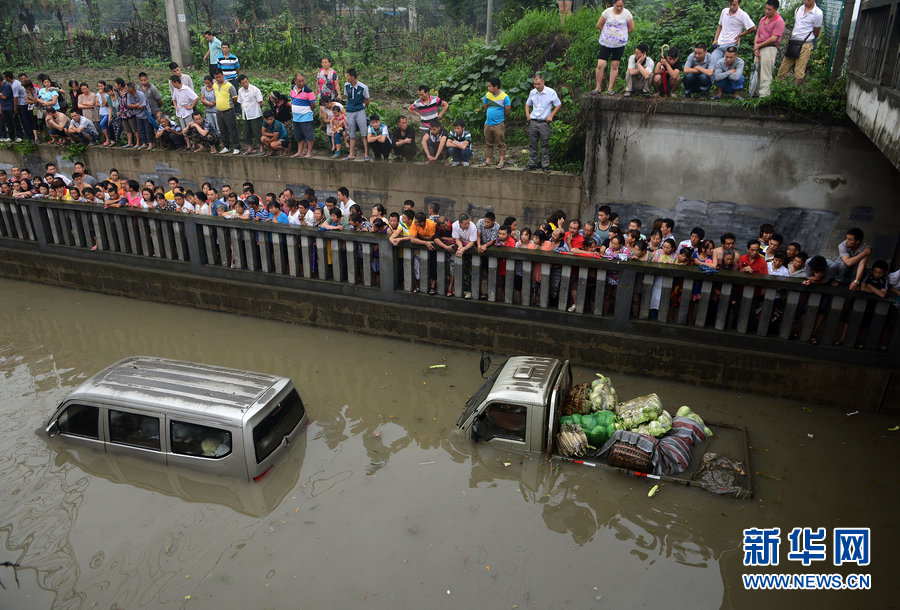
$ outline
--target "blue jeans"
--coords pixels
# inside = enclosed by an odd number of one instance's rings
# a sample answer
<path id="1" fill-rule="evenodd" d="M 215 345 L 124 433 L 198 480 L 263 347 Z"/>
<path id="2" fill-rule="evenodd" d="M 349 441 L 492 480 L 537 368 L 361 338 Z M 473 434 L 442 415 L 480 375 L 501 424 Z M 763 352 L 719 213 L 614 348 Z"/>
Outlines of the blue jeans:
<path id="1" fill-rule="evenodd" d="M 461 163 L 466 162 L 467 164 L 471 160 L 473 152 L 471 146 L 470 146 L 465 149 L 453 148 L 447 148 L 451 161 Z"/>
<path id="2" fill-rule="evenodd" d="M 686 73 L 683 81 L 685 93 L 704 93 L 708 91 L 712 84 L 711 77 L 705 74 L 699 73 Z"/>
<path id="3" fill-rule="evenodd" d="M 720 89 L 721 93 L 728 94 L 732 94 L 741 90 L 744 88 L 744 77 L 742 75 L 735 79 L 728 77 L 716 81 L 716 85 Z"/>

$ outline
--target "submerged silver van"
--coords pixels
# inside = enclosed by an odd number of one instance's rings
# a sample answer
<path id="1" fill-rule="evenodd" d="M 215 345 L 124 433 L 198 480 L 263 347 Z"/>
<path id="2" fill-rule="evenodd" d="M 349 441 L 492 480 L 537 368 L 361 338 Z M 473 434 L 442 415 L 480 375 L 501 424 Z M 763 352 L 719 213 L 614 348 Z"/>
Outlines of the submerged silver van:
<path id="1" fill-rule="evenodd" d="M 209 473 L 258 480 L 268 472 L 309 420 L 301 399 L 290 378 L 154 357 L 134 356 L 119 361 L 84 382 L 62 401 L 47 424 L 46 431 L 50 437 L 58 436 L 69 442 L 96 448 L 110 454 L 138 456 L 166 465 L 186 466 Z"/>

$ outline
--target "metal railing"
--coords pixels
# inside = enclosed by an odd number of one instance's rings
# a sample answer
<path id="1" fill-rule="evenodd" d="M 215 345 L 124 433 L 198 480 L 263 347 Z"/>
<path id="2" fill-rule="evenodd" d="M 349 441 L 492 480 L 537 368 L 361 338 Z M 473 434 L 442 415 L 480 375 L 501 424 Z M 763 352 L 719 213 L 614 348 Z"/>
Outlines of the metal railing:
<path id="1" fill-rule="evenodd" d="M 704 343 L 819 358 L 884 364 L 897 362 L 900 324 L 891 301 L 842 287 L 802 285 L 801 280 L 770 278 L 731 272 L 706 273 L 691 267 L 615 261 L 523 249 L 491 248 L 483 255 L 468 253 L 461 257 L 436 246 L 434 250 L 406 243 L 395 247 L 381 234 L 315 230 L 310 228 L 175 213 L 95 206 L 42 199 L 0 199 L 0 245 L 35 249 L 49 253 L 158 267 L 182 272 L 335 293 L 453 311 L 534 319 L 536 323 L 552 323 L 634 334 L 637 341 L 662 337 L 686 340 L 699 350 Z"/>

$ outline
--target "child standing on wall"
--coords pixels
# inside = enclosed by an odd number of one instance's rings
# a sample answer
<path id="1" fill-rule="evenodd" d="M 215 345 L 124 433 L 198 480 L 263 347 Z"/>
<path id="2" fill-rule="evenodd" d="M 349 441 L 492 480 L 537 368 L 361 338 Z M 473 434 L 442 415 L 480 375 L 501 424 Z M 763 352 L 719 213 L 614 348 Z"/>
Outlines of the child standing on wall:
<path id="1" fill-rule="evenodd" d="M 346 119 L 342 105 L 337 102 L 330 102 L 330 108 L 323 108 L 323 119 L 325 113 L 329 113 L 331 117 L 326 124 L 327 126 L 326 131 L 331 143 L 332 156 L 336 158 L 340 157 L 342 153 L 343 136 L 346 126 Z"/>

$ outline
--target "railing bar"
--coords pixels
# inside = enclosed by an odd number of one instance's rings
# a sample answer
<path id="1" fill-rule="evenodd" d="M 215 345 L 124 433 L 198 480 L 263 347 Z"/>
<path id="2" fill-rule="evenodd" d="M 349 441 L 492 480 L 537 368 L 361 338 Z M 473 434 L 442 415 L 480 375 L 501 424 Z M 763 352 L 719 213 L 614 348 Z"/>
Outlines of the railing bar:
<path id="1" fill-rule="evenodd" d="M 784 340 L 788 340 L 791 336 L 794 325 L 797 310 L 800 298 L 800 293 L 796 291 L 788 291 L 783 312 L 779 330 L 779 337 Z"/>
<path id="2" fill-rule="evenodd" d="M 752 312 L 752 308 L 755 289 L 751 286 L 745 284 L 742 288 L 741 297 L 736 328 L 737 332 L 742 334 L 746 334 L 748 329 L 750 316 Z"/>
<path id="3" fill-rule="evenodd" d="M 831 299 L 831 305 L 828 312 L 826 312 L 825 328 L 822 337 L 822 345 L 832 345 L 838 341 L 839 329 L 841 325 L 841 319 L 845 302 L 845 297 L 834 295 Z"/>
<path id="4" fill-rule="evenodd" d="M 418 282 L 419 291 L 427 294 L 429 286 L 429 251 L 423 248 L 423 249 L 418 250 L 417 254 L 419 269 L 419 278 Z"/>
<path id="5" fill-rule="evenodd" d="M 348 241 L 343 243 L 343 248 L 346 262 L 347 272 L 347 282 L 352 285 L 356 285 L 356 264 L 357 260 L 356 251 L 356 242 Z"/>
<path id="6" fill-rule="evenodd" d="M 658 321 L 664 323 L 668 323 L 669 311 L 673 282 L 673 278 L 670 276 L 661 276 L 661 285 L 660 302 L 658 312 Z"/>
<path id="7" fill-rule="evenodd" d="M 876 302 L 873 313 L 872 320 L 865 332 L 866 336 L 860 337 L 860 341 L 867 349 L 877 349 L 881 343 L 881 339 L 891 308 L 890 302 L 885 300 L 881 300 Z"/>
<path id="8" fill-rule="evenodd" d="M 298 267 L 299 269 L 298 258 L 299 252 L 297 248 L 297 236 L 289 234 L 286 238 L 287 251 L 288 269 L 289 274 L 293 277 L 298 277 Z"/>
<path id="9" fill-rule="evenodd" d="M 173 225 L 175 244 L 178 260 L 183 261 L 187 260 L 185 253 L 185 242 L 184 229 L 181 221 L 173 221 Z"/>
<path id="10" fill-rule="evenodd" d="M 504 292 L 504 302 L 511 305 L 513 302 L 516 272 L 516 267 L 519 261 L 509 258 L 506 262 Z"/>
<path id="11" fill-rule="evenodd" d="M 559 294 L 557 305 L 557 309 L 560 311 L 566 311 L 568 306 L 570 279 L 571 281 L 572 265 L 563 265 L 561 271 Z"/>
<path id="12" fill-rule="evenodd" d="M 767 288 L 764 293 L 764 298 L 759 318 L 757 330 L 757 335 L 763 337 L 767 337 L 775 302 L 777 291 L 773 288 Z"/>
<path id="13" fill-rule="evenodd" d="M 847 326 L 845 344 L 849 346 L 864 345 L 865 341 L 858 336 L 869 301 L 863 297 L 857 297 L 852 301 L 849 319 Z"/>
<path id="14" fill-rule="evenodd" d="M 46 211 L 49 222 L 53 244 L 58 245 L 63 245 L 60 238 L 60 232 L 58 227 L 58 223 L 56 215 L 56 210 L 52 208 L 46 208 Z M 24 231 L 20 231 L 23 237 L 24 237 Z"/>
<path id="15" fill-rule="evenodd" d="M 681 299 L 679 305 L 677 320 L 679 325 L 686 325 L 688 321 L 689 308 L 692 301 L 694 280 L 690 278 L 683 278 L 682 285 Z"/>
<path id="16" fill-rule="evenodd" d="M 302 234 L 300 237 L 301 249 L 301 259 L 303 278 L 312 279 L 312 257 L 311 238 Z"/>
<path id="17" fill-rule="evenodd" d="M 713 282 L 708 280 L 700 280 L 700 298 L 698 302 L 695 315 L 694 326 L 700 328 L 706 328 L 706 320 L 708 313 L 708 309 L 712 291 Z"/>
<path id="18" fill-rule="evenodd" d="M 208 265 L 216 265 L 215 256 L 215 252 L 212 241 L 211 228 L 207 225 L 203 225 L 201 227 L 203 235 Z"/>
<path id="19" fill-rule="evenodd" d="M 447 258 L 448 254 L 445 250 L 441 249 L 436 253 L 437 259 L 437 291 L 438 295 L 443 296 L 447 294 Z"/>
<path id="20" fill-rule="evenodd" d="M 522 262 L 523 273 L 522 276 L 521 303 L 524 306 L 531 306 L 532 276 L 532 261 L 526 260 Z"/>
<path id="21" fill-rule="evenodd" d="M 246 255 L 246 269 L 250 271 L 257 271 L 257 250 L 255 242 L 254 233 L 247 229 L 243 229 L 242 232 L 244 250 Z"/>
<path id="22" fill-rule="evenodd" d="M 316 247 L 317 267 L 319 279 L 323 280 L 327 279 L 327 262 L 326 243 L 324 239 L 319 237 L 315 238 Z"/>
<path id="23" fill-rule="evenodd" d="M 819 307 L 822 295 L 818 293 L 811 293 L 808 298 L 805 313 L 803 318 L 800 336 L 800 340 L 805 342 L 811 339 L 815 328 L 816 322 L 819 312 Z"/>
<path id="24" fill-rule="evenodd" d="M 498 260 L 496 256 L 490 255 L 488 257 L 487 288 L 487 297 L 489 302 L 495 302 L 496 300 L 497 277 L 498 273 Z"/>
<path id="25" fill-rule="evenodd" d="M 481 296 L 481 277 L 482 257 L 476 253 L 472 255 L 471 262 L 472 265 L 471 276 L 472 299 L 479 300 Z"/>
<path id="26" fill-rule="evenodd" d="M 230 238 L 228 230 L 224 227 L 218 226 L 216 228 L 216 239 L 219 257 L 219 263 L 222 267 L 229 268 L 230 266 L 229 246 Z"/>
<path id="27" fill-rule="evenodd" d="M 372 275 L 373 271 L 372 266 L 372 244 L 365 242 L 362 245 L 362 265 L 363 285 L 367 287 L 372 287 Z"/>
<path id="28" fill-rule="evenodd" d="M 539 306 L 545 309 L 549 307 L 550 284 L 550 280 L 552 268 L 552 265 L 542 262 L 540 271 L 541 271 L 540 297 Z"/>
<path id="29" fill-rule="evenodd" d="M 148 220 L 144 215 L 136 219 L 141 248 L 141 254 L 146 257 L 151 257 L 150 246 L 148 239 L 147 226 Z"/>
<path id="30" fill-rule="evenodd" d="M 730 305 L 733 286 L 730 282 L 724 282 L 721 287 L 717 308 L 715 325 L 715 329 L 721 331 L 725 329 L 727 322 Z"/>
<path id="31" fill-rule="evenodd" d="M 606 295 L 607 279 L 607 272 L 603 269 L 598 269 L 596 273 L 596 280 L 594 300 L 594 315 L 599 316 L 604 315 L 604 308 Z"/>

